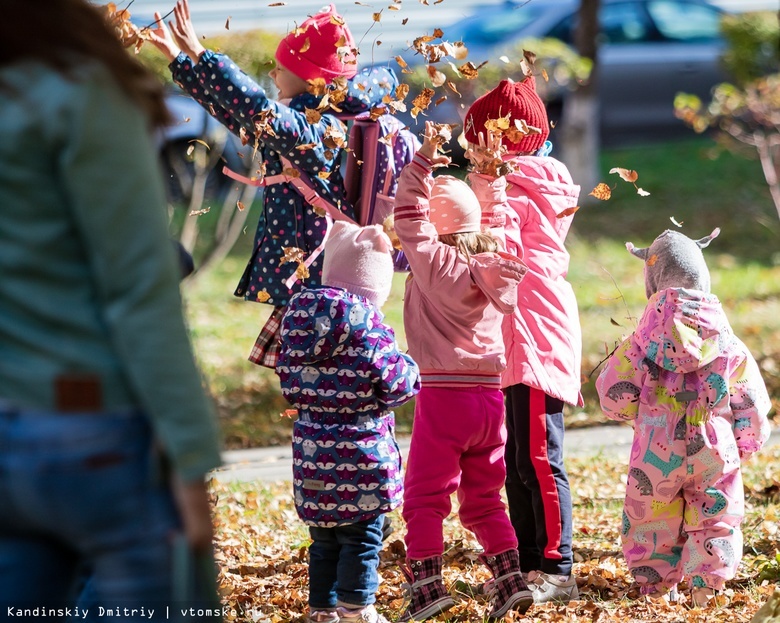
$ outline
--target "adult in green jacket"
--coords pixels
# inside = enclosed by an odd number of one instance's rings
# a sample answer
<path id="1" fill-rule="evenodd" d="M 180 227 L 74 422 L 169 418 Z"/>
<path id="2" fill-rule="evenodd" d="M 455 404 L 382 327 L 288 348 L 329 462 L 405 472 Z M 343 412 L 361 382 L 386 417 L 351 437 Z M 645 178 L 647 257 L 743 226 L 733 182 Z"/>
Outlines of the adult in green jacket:
<path id="1" fill-rule="evenodd" d="M 182 314 L 176 259 L 167 234 L 163 186 L 150 133 L 167 119 L 161 87 L 121 46 L 96 9 L 83 0 L 0 0 L 0 107 L 0 538 L 0 611 L 25 618 L 34 608 L 67 604 L 67 594 L 81 564 L 92 569 L 96 603 L 105 607 L 135 607 L 146 620 L 150 610 L 172 605 L 171 564 L 176 533 L 184 535 L 192 549 L 210 553 L 212 532 L 205 474 L 220 463 L 215 421 L 195 363 Z"/>

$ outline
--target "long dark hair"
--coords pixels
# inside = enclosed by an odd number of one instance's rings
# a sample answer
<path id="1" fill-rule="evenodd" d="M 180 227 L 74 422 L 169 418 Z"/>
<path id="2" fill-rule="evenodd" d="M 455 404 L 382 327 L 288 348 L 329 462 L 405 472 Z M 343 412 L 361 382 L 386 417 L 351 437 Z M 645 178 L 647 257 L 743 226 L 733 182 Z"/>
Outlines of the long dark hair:
<path id="1" fill-rule="evenodd" d="M 164 101 L 163 86 L 158 79 L 124 49 L 97 9 L 85 0 L 0 0 L 0 67 L 24 60 L 38 60 L 67 75 L 70 69 L 86 59 L 93 59 L 101 62 L 106 66 L 121 88 L 147 115 L 153 128 L 165 124 L 170 120 Z"/>

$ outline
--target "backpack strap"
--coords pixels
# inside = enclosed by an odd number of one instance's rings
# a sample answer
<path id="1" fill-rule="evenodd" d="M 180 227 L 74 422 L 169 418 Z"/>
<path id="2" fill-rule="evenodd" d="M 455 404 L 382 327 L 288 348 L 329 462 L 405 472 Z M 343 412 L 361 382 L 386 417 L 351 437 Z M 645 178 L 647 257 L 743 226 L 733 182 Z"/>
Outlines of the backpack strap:
<path id="1" fill-rule="evenodd" d="M 224 166 L 223 173 L 230 178 L 243 183 L 258 187 L 264 187 L 282 183 L 289 183 L 307 203 L 313 207 L 319 207 L 325 212 L 324 217 L 326 221 L 326 231 L 321 244 L 310 253 L 304 263 L 307 270 L 323 251 L 331 228 L 334 221 L 339 220 L 356 223 L 334 205 L 319 194 L 307 174 L 296 167 L 285 156 L 279 156 L 284 168 L 297 171 L 299 175 L 294 177 L 283 173 L 278 175 L 256 179 L 252 179 L 237 173 Z M 290 289 L 298 279 L 298 275 L 294 272 L 284 283 Z"/>

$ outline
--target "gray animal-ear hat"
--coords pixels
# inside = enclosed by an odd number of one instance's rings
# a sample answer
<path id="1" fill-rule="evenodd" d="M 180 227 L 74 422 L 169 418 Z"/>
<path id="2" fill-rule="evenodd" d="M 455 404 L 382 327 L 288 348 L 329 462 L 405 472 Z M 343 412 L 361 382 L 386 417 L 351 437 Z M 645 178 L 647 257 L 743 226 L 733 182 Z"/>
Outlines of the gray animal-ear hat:
<path id="1" fill-rule="evenodd" d="M 707 247 L 711 241 L 719 235 L 721 229 L 715 228 L 710 235 L 695 241 L 677 231 L 667 230 L 657 237 L 648 248 L 637 248 L 630 242 L 625 243 L 628 251 L 645 262 L 644 270 L 645 274 L 646 294 L 649 299 L 654 293 L 667 288 L 684 288 L 693 289 L 710 293 L 710 275 L 701 249 Z"/>

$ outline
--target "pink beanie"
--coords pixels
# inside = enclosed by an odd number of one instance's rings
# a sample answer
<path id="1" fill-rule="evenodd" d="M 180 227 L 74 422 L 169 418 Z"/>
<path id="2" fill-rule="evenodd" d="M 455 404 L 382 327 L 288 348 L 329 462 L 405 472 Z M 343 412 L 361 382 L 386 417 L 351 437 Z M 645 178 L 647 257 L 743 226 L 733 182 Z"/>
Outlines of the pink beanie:
<path id="1" fill-rule="evenodd" d="M 478 136 L 480 132 L 486 134 L 485 121 L 510 115 L 510 123 L 521 120 L 538 129 L 538 133 L 528 134 L 516 143 L 509 141 L 505 135 L 503 142 L 509 152 L 522 153 L 534 152 L 543 146 L 549 135 L 550 128 L 545 106 L 535 89 L 535 80 L 532 75 L 519 82 L 514 82 L 510 79 L 502 80 L 499 85 L 475 101 L 468 110 L 465 123 L 465 135 L 468 142 L 479 144 Z"/>
<path id="2" fill-rule="evenodd" d="M 386 302 L 391 289 L 394 270 L 392 255 L 392 244 L 389 237 L 385 234 L 381 225 L 375 225 L 363 227 L 344 221 L 335 221 L 330 231 L 324 249 L 322 284 L 343 288 L 354 294 L 365 297 L 379 308 Z"/>
<path id="3" fill-rule="evenodd" d="M 352 78 L 357 72 L 357 61 L 354 53 L 355 43 L 351 33 L 343 19 L 336 11 L 335 5 L 331 4 L 320 12 L 306 19 L 300 27 L 287 34 L 278 45 L 275 56 L 277 61 L 288 70 L 305 81 L 323 77 L 328 84 L 336 77 Z M 341 48 L 342 55 L 338 54 Z"/>
<path id="4" fill-rule="evenodd" d="M 459 233 L 476 232 L 481 231 L 481 206 L 475 194 L 466 183 L 454 177 L 447 175 L 435 176 L 430 201 L 430 221 L 436 228 L 438 235 Z"/>

